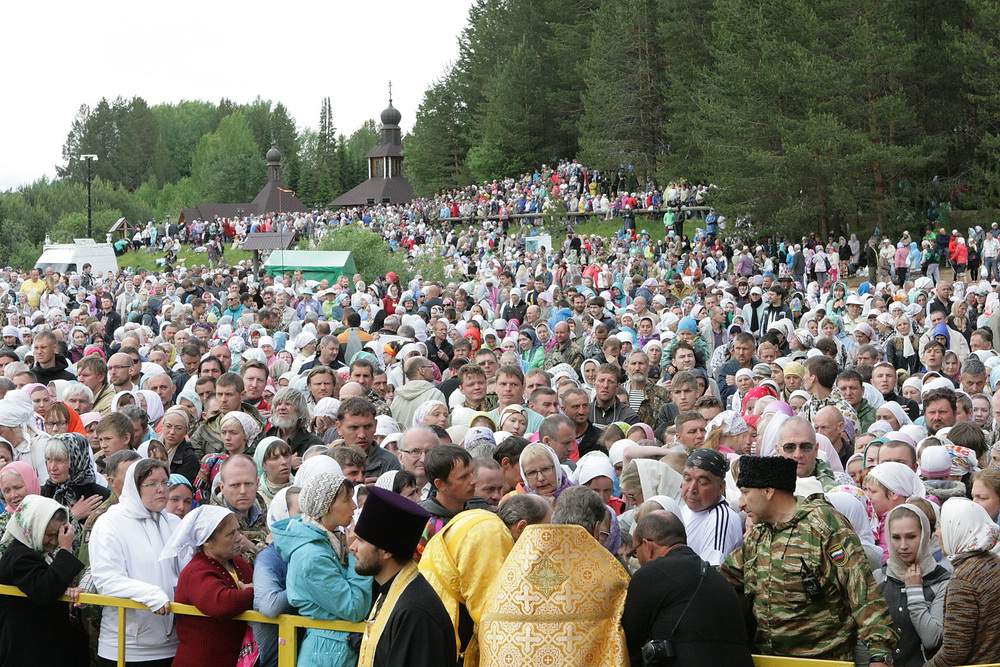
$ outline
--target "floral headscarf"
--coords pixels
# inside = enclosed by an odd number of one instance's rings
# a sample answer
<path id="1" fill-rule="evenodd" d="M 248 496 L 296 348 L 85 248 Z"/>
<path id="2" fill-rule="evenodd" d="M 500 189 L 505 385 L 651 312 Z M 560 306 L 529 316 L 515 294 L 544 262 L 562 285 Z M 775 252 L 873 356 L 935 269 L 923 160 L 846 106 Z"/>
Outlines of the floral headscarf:
<path id="1" fill-rule="evenodd" d="M 67 450 L 69 458 L 69 475 L 66 481 L 55 485 L 55 488 L 51 497 L 65 507 L 70 507 L 80 499 L 84 497 L 83 487 L 92 484 L 97 480 L 91 457 L 89 442 L 85 437 L 77 433 L 64 433 L 52 437 L 63 442 Z"/>

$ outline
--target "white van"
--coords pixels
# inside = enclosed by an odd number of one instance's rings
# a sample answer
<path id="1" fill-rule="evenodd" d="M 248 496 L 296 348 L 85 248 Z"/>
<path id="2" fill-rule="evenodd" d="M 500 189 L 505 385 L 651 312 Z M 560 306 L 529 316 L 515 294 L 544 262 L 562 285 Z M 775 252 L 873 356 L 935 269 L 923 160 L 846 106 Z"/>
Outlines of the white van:
<path id="1" fill-rule="evenodd" d="M 55 271 L 61 274 L 72 273 L 81 273 L 83 265 L 90 263 L 94 276 L 118 272 L 118 265 L 113 246 L 106 243 L 97 243 L 91 239 L 75 239 L 73 244 L 46 244 L 43 248 L 43 252 L 36 262 L 35 267 L 43 272 L 50 267 Z"/>

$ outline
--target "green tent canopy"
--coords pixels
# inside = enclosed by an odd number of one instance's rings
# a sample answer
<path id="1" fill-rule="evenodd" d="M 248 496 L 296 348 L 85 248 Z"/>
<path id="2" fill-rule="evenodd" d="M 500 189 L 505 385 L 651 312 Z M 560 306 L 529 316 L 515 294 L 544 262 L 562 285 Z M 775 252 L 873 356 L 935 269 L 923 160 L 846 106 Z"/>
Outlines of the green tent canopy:
<path id="1" fill-rule="evenodd" d="M 353 276 L 357 271 L 351 251 L 325 251 L 273 250 L 263 266 L 271 276 L 301 271 L 304 279 L 320 281 L 324 279 L 333 282 L 342 275 Z"/>

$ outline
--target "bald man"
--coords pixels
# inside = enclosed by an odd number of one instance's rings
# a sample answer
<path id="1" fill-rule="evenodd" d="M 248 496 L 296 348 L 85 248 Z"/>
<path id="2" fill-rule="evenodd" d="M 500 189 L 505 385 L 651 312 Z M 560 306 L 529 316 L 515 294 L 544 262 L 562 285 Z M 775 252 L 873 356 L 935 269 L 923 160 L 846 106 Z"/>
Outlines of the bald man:
<path id="1" fill-rule="evenodd" d="M 173 405 L 174 394 L 176 389 L 170 375 L 164 372 L 153 375 L 145 384 L 145 388 L 154 392 L 159 396 L 165 410 Z"/>
<path id="2" fill-rule="evenodd" d="M 357 382 L 346 382 L 341 388 L 339 398 L 341 402 L 353 397 L 362 397 L 366 394 L 364 386 Z"/>
<path id="3" fill-rule="evenodd" d="M 844 465 L 853 452 L 849 444 L 844 428 L 845 421 L 839 409 L 833 406 L 826 406 L 818 411 L 813 419 L 813 424 L 817 433 L 826 436 L 830 441 Z"/>
<path id="4" fill-rule="evenodd" d="M 641 566 L 630 581 L 621 623 L 625 633 L 632 664 L 643 664 L 642 647 L 651 641 L 671 639 L 679 664 L 706 664 L 751 667 L 752 661 L 740 601 L 735 590 L 717 570 L 704 561 L 687 545 L 684 525 L 677 517 L 667 511 L 654 511 L 639 520 L 634 531 L 634 549 Z"/>

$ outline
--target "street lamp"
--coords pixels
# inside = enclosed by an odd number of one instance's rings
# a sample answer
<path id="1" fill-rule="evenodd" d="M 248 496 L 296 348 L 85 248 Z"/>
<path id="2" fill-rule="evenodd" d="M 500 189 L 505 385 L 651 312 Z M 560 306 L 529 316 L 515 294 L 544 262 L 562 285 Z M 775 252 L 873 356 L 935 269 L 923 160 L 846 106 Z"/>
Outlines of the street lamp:
<path id="1" fill-rule="evenodd" d="M 92 216 L 91 179 L 91 161 L 98 161 L 98 156 L 94 154 L 83 154 L 78 157 L 86 162 L 87 194 L 87 217 L 88 221 L 87 234 L 88 238 L 92 238 Z"/>

